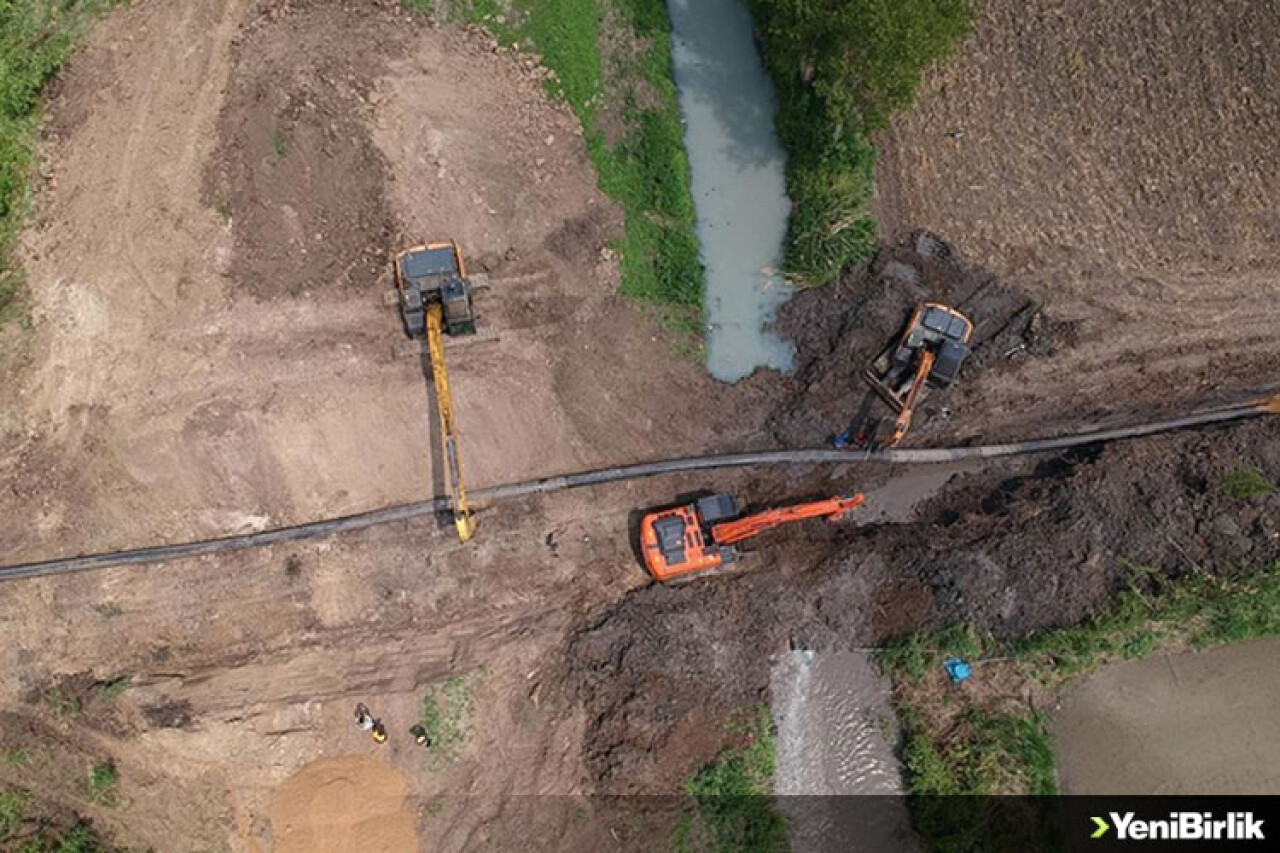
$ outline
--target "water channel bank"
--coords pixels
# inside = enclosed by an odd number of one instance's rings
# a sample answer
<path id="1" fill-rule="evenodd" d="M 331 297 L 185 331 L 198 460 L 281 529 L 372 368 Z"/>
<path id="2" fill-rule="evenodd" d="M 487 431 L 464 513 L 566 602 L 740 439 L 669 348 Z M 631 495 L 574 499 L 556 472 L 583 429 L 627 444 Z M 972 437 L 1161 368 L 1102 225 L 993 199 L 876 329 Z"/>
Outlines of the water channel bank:
<path id="1" fill-rule="evenodd" d="M 668 0 L 672 30 L 674 74 L 683 116 L 702 261 L 706 269 L 707 367 L 713 377 L 735 383 L 761 367 L 790 370 L 794 347 L 767 328 L 792 290 L 779 272 L 789 210 L 784 177 L 785 155 L 775 135 L 776 96 L 755 46 L 751 16 L 739 0 Z"/>

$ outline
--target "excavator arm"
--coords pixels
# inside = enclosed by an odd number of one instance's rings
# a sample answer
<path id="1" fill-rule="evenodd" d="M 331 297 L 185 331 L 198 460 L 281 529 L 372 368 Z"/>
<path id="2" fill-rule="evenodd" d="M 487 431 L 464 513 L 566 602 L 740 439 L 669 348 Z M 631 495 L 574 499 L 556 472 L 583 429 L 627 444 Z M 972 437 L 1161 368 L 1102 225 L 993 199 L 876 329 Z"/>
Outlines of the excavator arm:
<path id="1" fill-rule="evenodd" d="M 886 446 L 894 446 L 904 437 L 910 427 L 919 395 L 927 379 L 935 361 L 935 353 L 929 349 L 924 349 L 920 354 L 917 368 L 899 414 L 896 420 L 894 433 L 891 439 L 887 442 Z"/>
<path id="2" fill-rule="evenodd" d="M 467 502 L 459 451 L 459 438 L 455 422 L 452 397 L 445 359 L 443 333 L 443 307 L 437 300 L 428 306 L 426 314 L 426 334 L 439 415 L 443 456 L 447 469 L 446 473 L 455 524 L 460 541 L 466 542 L 474 535 L 475 519 Z"/>
<path id="3" fill-rule="evenodd" d="M 848 498 L 832 498 L 809 503 L 769 510 L 735 520 L 713 525 L 710 536 L 717 545 L 732 545 L 784 524 L 814 518 L 825 518 L 831 520 L 839 520 L 848 512 L 863 504 L 865 497 L 861 493 Z"/>

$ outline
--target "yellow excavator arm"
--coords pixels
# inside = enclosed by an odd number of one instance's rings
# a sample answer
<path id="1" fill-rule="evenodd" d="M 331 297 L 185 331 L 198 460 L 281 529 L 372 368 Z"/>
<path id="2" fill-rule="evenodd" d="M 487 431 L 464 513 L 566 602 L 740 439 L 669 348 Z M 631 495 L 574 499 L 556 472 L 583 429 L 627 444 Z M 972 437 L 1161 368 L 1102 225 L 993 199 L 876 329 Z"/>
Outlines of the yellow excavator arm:
<path id="1" fill-rule="evenodd" d="M 439 302 L 433 302 L 428 307 L 426 314 L 426 334 L 440 421 L 443 456 L 447 469 L 447 478 L 455 524 L 460 541 L 466 542 L 474 535 L 476 522 L 467 502 L 459 449 L 459 438 L 455 422 L 452 397 L 445 359 L 442 316 L 443 308 Z"/>

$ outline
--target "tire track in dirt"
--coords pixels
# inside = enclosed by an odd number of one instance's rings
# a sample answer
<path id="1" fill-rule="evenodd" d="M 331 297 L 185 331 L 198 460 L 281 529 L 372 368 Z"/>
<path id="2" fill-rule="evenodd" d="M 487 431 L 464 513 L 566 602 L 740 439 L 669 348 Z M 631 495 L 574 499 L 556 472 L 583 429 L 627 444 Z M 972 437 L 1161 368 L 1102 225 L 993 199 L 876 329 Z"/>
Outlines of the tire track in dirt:
<path id="1" fill-rule="evenodd" d="M 209 128 L 221 107 L 221 90 L 227 79 L 225 58 L 246 8 L 246 0 L 225 0 L 211 30 L 205 21 L 196 22 L 197 5 L 186 6 L 156 64 L 162 69 L 176 69 L 205 81 L 177 110 L 164 78 L 167 71 L 150 74 L 139 96 L 131 128 L 119 148 L 119 167 L 116 178 L 115 208 L 121 222 L 129 223 L 133 199 L 154 194 L 136 187 L 139 157 L 160 155 L 164 162 L 148 166 L 147 182 L 157 182 L 162 174 L 187 175 L 201 156 L 197 146 L 210 138 Z M 157 283 L 152 273 L 154 248 L 143 249 L 140 244 L 158 237 L 153 228 L 126 227 L 116 232 L 115 250 L 159 308 L 172 309 L 179 294 Z M 154 125 L 166 126 L 177 118 L 186 128 L 182 159 L 174 166 L 171 147 L 164 136 L 154 134 Z M 174 192 L 169 201 L 179 209 L 185 200 L 184 193 Z M 161 120 L 156 118 L 157 98 L 167 102 L 160 104 Z M 195 37 L 207 33 L 212 37 L 206 41 Z M 163 199 L 165 192 L 154 193 Z"/>

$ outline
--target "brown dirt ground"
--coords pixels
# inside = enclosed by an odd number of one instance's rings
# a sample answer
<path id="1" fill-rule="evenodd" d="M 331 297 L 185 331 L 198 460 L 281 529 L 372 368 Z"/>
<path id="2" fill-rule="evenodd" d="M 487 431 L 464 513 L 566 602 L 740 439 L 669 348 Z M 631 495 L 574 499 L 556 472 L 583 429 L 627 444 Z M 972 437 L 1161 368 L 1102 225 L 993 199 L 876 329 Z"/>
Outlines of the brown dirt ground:
<path id="1" fill-rule="evenodd" d="M 402 332 L 381 301 L 391 252 L 407 241 L 453 236 L 494 285 L 478 296 L 478 314 L 500 340 L 450 348 L 469 481 L 474 486 L 739 443 L 759 422 L 768 376 L 735 390 L 716 386 L 645 316 L 616 296 L 617 262 L 604 248 L 620 226 L 620 213 L 599 194 L 572 114 L 544 96 L 539 70 L 481 37 L 407 15 L 398 4 L 223 2 L 189 5 L 141 2 L 107 16 L 59 77 L 48 110 L 35 226 L 22 239 L 35 305 L 34 330 L 0 390 L 0 511 L 7 521 L 0 560 L 11 561 L 256 529 L 420 498 L 433 492 L 434 418 L 420 364 L 392 357 Z M 581 713 L 541 688 L 543 672 L 576 615 L 644 581 L 618 520 L 640 503 L 670 500 L 670 487 L 646 485 L 544 505 L 534 500 L 486 513 L 477 546 L 463 550 L 430 521 L 344 540 L 179 565 L 172 571 L 106 573 L 5 588 L 0 621 L 10 720 L 0 732 L 6 747 L 30 744 L 40 763 L 1 772 L 9 783 L 55 792 L 129 843 L 169 850 L 265 850 L 273 844 L 273 792 L 311 760 L 375 749 L 350 724 L 353 702 L 369 701 L 399 734 L 379 755 L 405 776 L 421 843 L 456 850 L 481 840 L 580 838 L 583 848 L 600 849 L 602 828 L 580 816 L 593 805 L 567 797 L 539 809 L 517 809 L 507 795 L 582 792 Z M 459 765 L 433 774 L 404 737 L 424 684 L 485 668 L 477 732 Z M 48 718 L 50 686 L 73 674 L 90 683 L 129 674 L 128 692 L 78 713 Z M 88 756 L 111 756 L 120 768 L 122 808 L 87 804 L 78 783 Z M 462 793 L 470 803 L 425 804 Z"/>
<path id="2" fill-rule="evenodd" d="M 35 307 L 34 328 L 0 384 L 0 563 L 270 527 L 420 498 L 435 491 L 433 415 L 420 365 L 392 357 L 401 331 L 380 300 L 391 252 L 405 242 L 452 235 L 494 286 L 478 296 L 478 315 L 500 340 L 450 348 L 469 481 L 477 486 L 595 466 L 727 448 L 807 443 L 840 426 L 847 378 L 803 364 L 800 383 L 762 374 L 732 389 L 710 382 L 643 313 L 616 296 L 617 262 L 606 249 L 621 216 L 599 193 L 571 113 L 545 98 L 538 69 L 480 36 L 407 15 L 396 2 L 213 0 L 192 5 L 143 0 L 107 16 L 58 78 L 48 107 L 34 225 L 22 238 Z M 0 766 L 0 778 L 91 817 L 122 843 L 171 851 L 265 851 L 312 830 L 328 794 L 313 761 L 378 759 L 378 809 L 408 810 L 425 849 L 650 847 L 651 837 L 584 793 L 670 790 L 722 741 L 725 714 L 760 695 L 769 657 L 789 643 L 865 642 L 927 622 L 968 614 L 1001 631 L 1078 616 L 1117 581 L 1117 553 L 1179 571 L 1178 554 L 1267 556 L 1274 547 L 1274 504 L 1222 505 L 1209 485 L 1237 457 L 1280 475 L 1273 425 L 1125 447 L 1003 491 L 992 479 L 960 481 L 928 522 L 905 528 L 810 527 L 765 538 L 739 577 L 669 590 L 645 587 L 624 518 L 706 484 L 735 490 L 752 505 L 887 481 L 887 472 L 738 473 L 709 481 L 661 480 L 503 505 L 484 512 L 480 538 L 464 548 L 432 520 L 401 524 L 323 542 L 3 586 L 0 603 L 0 748 L 30 750 L 32 763 Z M 886 223 L 905 234 L 920 224 L 945 233 L 992 271 L 928 260 L 919 267 L 929 287 L 961 287 L 994 276 L 992 318 L 1046 301 L 1044 338 L 1010 361 L 975 355 L 971 383 L 929 402 L 918 436 L 1039 431 L 1073 412 L 1099 413 L 1202 392 L 1195 380 L 1151 382 L 1150 351 L 1186 345 L 1169 367 L 1207 376 L 1206 346 L 1235 367 L 1207 386 L 1223 393 L 1257 386 L 1253 370 L 1275 354 L 1256 339 L 1267 321 L 1265 266 L 1191 268 L 1195 251 L 1154 261 L 1142 290 L 1127 266 L 1050 242 L 1023 256 L 971 240 L 965 219 L 907 207 L 946 201 L 903 185 L 902 150 L 944 150 L 950 140 L 910 143 L 911 114 L 892 132 L 880 189 Z M 911 300 L 881 275 L 910 245 L 795 309 L 802 353 L 842 353 L 855 371 Z M 433 772 L 405 736 L 426 684 L 478 672 L 476 729 L 458 764 Z M 120 805 L 111 809 L 85 800 L 83 773 L 104 757 L 120 768 Z M 350 724 L 360 699 L 389 722 L 393 740 L 378 748 Z M 988 11 L 969 51 L 991 39 L 1008 49 L 1021 19 Z M 1161 331 L 1120 344 L 1111 333 L 1132 318 Z M 1050 543 L 1043 560 L 1026 560 L 1024 532 Z M 1162 301 L 1175 319 L 1153 319 L 1136 293 Z M 79 711 L 58 700 L 64 690 L 84 694 Z M 1150 504 L 1161 521 L 1130 530 Z M 122 675 L 130 680 L 120 696 L 100 686 Z M 1039 275 L 1009 262 L 1038 257 Z M 944 103 L 926 92 L 922 116 Z"/>
<path id="3" fill-rule="evenodd" d="M 1044 463 L 1031 470 L 960 475 L 920 509 L 920 522 L 862 527 L 844 525 L 775 531 L 761 540 L 738 573 L 672 587 L 650 586 L 597 613 L 569 643 L 567 684 L 588 709 L 586 760 L 605 788 L 622 793 L 657 793 L 707 760 L 728 714 L 746 705 L 767 701 L 771 666 L 791 646 L 823 650 L 875 647 L 887 638 L 924 627 L 967 621 L 1003 636 L 1079 622 L 1119 587 L 1188 572 L 1275 564 L 1280 558 L 1280 494 L 1240 500 L 1222 495 L 1218 484 L 1234 464 L 1256 465 L 1274 479 L 1280 475 L 1280 426 L 1269 419 L 1214 432 L 1175 434 Z"/>
<path id="4" fill-rule="evenodd" d="M 1009 285 L 1043 302 L 1052 316 L 1075 327 L 1079 344 L 1001 375 L 981 378 L 970 389 L 992 426 L 1034 424 L 1059 412 L 1101 412 L 1208 396 L 1220 388 L 1274 387 L 1280 376 L 1280 348 L 1276 344 L 1280 291 L 1272 249 L 1280 235 L 1280 220 L 1271 201 L 1280 193 L 1280 104 L 1267 94 L 1280 85 L 1280 70 L 1270 57 L 1280 30 L 1280 8 L 1242 0 L 1191 6 L 1171 0 L 1121 5 L 1094 0 L 978 0 L 977 27 L 955 58 L 928 74 L 916 107 L 899 115 L 879 141 L 876 207 L 890 240 L 924 227 L 943 234 Z"/>

